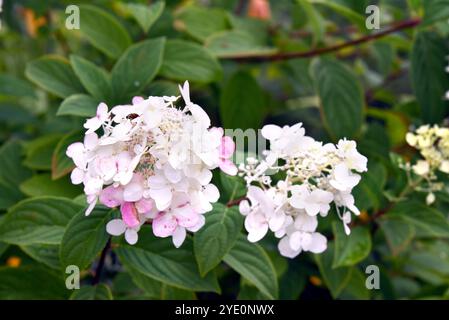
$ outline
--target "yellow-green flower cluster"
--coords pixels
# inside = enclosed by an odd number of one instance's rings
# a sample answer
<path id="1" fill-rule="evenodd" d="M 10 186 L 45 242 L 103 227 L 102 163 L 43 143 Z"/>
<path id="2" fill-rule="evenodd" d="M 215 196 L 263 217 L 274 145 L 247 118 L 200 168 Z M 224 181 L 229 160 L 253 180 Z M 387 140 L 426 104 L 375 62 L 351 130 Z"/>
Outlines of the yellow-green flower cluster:
<path id="1" fill-rule="evenodd" d="M 415 133 L 407 133 L 406 138 L 407 143 L 418 150 L 424 159 L 422 160 L 418 160 L 416 164 L 412 167 L 415 174 L 422 176 L 424 176 L 437 170 L 441 171 L 445 173 L 449 173 L 449 128 L 442 128 L 437 125 L 431 126 L 427 125 L 423 125 L 416 130 Z"/>

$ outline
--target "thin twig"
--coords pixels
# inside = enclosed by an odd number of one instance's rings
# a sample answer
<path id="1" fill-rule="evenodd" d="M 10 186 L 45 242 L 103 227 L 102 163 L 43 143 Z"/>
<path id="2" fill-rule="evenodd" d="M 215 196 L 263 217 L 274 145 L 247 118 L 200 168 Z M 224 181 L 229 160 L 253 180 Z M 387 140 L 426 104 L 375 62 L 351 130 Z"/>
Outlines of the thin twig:
<path id="1" fill-rule="evenodd" d="M 414 18 L 406 20 L 394 24 L 390 27 L 382 31 L 364 36 L 344 43 L 321 48 L 314 49 L 309 51 L 291 52 L 280 53 L 256 56 L 246 55 L 230 57 L 229 58 L 240 62 L 243 61 L 252 62 L 279 61 L 300 58 L 308 58 L 321 55 L 328 53 L 339 51 L 345 48 L 358 45 L 375 40 L 396 32 L 406 29 L 415 27 L 421 23 L 421 19 L 417 18 Z"/>
<path id="2" fill-rule="evenodd" d="M 103 269 L 106 256 L 110 248 L 111 244 L 111 238 L 109 238 L 106 244 L 101 253 L 96 270 L 95 271 L 94 277 L 92 281 L 92 285 L 95 285 L 99 283 L 100 282 L 101 274 Z"/>

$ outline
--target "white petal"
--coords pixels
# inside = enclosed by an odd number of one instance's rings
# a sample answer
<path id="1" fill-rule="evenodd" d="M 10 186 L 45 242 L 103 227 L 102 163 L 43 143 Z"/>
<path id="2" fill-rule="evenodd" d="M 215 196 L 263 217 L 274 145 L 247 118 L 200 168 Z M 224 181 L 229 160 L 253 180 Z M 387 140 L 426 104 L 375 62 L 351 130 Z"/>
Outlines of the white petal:
<path id="1" fill-rule="evenodd" d="M 318 233 L 314 233 L 313 232 L 311 241 L 307 248 L 308 249 L 304 248 L 305 250 L 310 251 L 314 253 L 321 253 L 325 251 L 327 247 L 327 239 L 322 234 Z"/>
<path id="2" fill-rule="evenodd" d="M 209 184 L 205 186 L 203 193 L 208 201 L 212 203 L 213 203 L 217 202 L 220 196 L 220 193 L 218 189 L 215 185 L 211 184 Z"/>
<path id="3" fill-rule="evenodd" d="M 106 228 L 107 233 L 114 236 L 118 236 L 124 233 L 126 229 L 126 226 L 124 222 L 120 219 L 113 219 L 107 223 Z"/>
<path id="4" fill-rule="evenodd" d="M 138 240 L 138 232 L 133 229 L 127 229 L 125 232 L 125 238 L 128 243 L 132 245 L 134 245 Z"/>
<path id="5" fill-rule="evenodd" d="M 172 239 L 173 243 L 176 248 L 179 248 L 182 244 L 184 241 L 186 237 L 186 229 L 178 226 L 174 232 L 173 231 Z"/>
<path id="6" fill-rule="evenodd" d="M 290 258 L 295 258 L 301 251 L 301 249 L 294 251 L 290 246 L 288 237 L 285 237 L 281 239 L 278 244 L 278 248 L 280 252 L 281 255 Z"/>
<path id="7" fill-rule="evenodd" d="M 271 125 L 266 125 L 263 127 L 261 132 L 263 137 L 269 140 L 273 140 L 277 139 L 281 136 L 282 132 L 282 128 L 276 125 L 269 124 Z"/>
<path id="8" fill-rule="evenodd" d="M 172 198 L 172 193 L 170 189 L 171 188 L 166 188 L 162 189 L 150 189 L 149 193 L 152 199 L 155 200 L 156 206 L 158 210 L 162 211 L 168 208 L 170 205 Z"/>
<path id="9" fill-rule="evenodd" d="M 76 168 L 72 171 L 71 176 L 71 182 L 76 185 L 82 183 L 84 178 L 84 171 L 78 168 Z"/>

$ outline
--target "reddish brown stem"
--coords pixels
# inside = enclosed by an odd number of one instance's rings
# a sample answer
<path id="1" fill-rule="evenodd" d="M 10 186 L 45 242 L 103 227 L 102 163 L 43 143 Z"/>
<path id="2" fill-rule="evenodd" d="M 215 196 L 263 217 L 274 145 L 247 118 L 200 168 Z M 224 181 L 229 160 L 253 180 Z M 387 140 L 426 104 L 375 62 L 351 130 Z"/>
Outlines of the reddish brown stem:
<path id="1" fill-rule="evenodd" d="M 229 57 L 232 59 L 238 61 L 256 62 L 277 61 L 300 58 L 308 58 L 321 55 L 328 53 L 339 51 L 345 48 L 358 45 L 375 40 L 396 32 L 406 29 L 415 27 L 421 23 L 421 19 L 417 18 L 413 18 L 411 19 L 405 20 L 394 24 L 388 28 L 379 32 L 360 37 L 360 38 L 343 43 L 326 47 L 314 49 L 309 51 L 279 53 L 260 56 L 249 56 Z"/>

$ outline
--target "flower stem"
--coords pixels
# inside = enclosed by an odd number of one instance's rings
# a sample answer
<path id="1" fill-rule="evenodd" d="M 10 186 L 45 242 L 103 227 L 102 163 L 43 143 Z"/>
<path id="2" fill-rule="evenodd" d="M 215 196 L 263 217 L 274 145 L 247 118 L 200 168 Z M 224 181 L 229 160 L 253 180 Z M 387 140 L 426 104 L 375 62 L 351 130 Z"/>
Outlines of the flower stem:
<path id="1" fill-rule="evenodd" d="M 106 256 L 110 248 L 111 244 L 111 239 L 110 236 L 106 244 L 101 253 L 100 258 L 98 262 L 97 267 L 95 271 L 94 277 L 92 281 L 92 285 L 96 285 L 100 282 L 101 274 L 103 269 Z"/>

